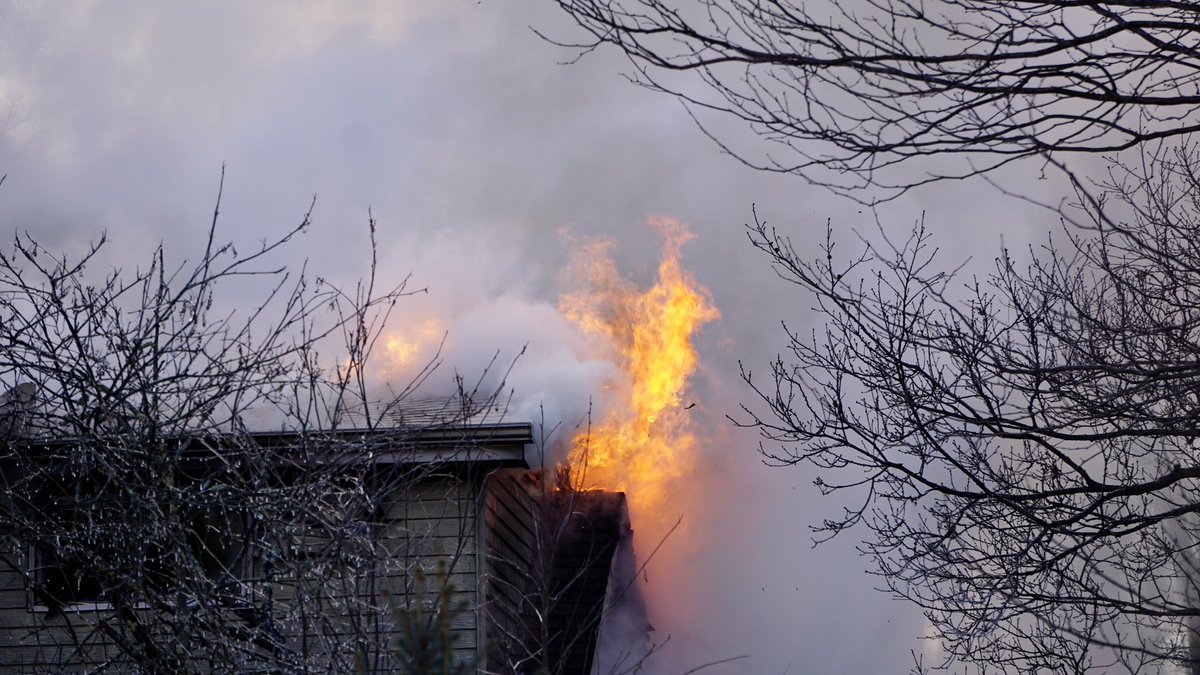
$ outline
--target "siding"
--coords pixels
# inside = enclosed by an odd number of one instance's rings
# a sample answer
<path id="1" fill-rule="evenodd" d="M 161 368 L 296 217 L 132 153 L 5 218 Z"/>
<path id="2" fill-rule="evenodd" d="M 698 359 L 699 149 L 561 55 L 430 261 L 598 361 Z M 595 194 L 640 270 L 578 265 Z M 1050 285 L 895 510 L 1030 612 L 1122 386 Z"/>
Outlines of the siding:
<path id="1" fill-rule="evenodd" d="M 479 500 L 481 480 L 469 475 L 436 477 L 417 485 L 387 506 L 382 523 L 384 530 L 381 541 L 388 550 L 387 558 L 403 568 L 400 574 L 392 574 L 386 581 L 394 606 L 410 607 L 416 602 L 430 603 L 428 595 L 433 590 L 439 569 L 444 570 L 446 582 L 454 588 L 456 603 L 465 607 L 451 625 L 457 658 L 461 661 L 473 661 L 479 652 L 480 628 L 476 609 L 479 603 Z M 425 577 L 427 591 L 425 599 L 418 595 L 417 570 Z"/>
<path id="2" fill-rule="evenodd" d="M 491 647 L 490 672 L 531 674 L 544 664 L 552 675 L 590 675 L 594 661 L 598 631 L 610 589 L 610 572 L 618 543 L 631 537 L 624 493 L 558 491 L 543 485 L 535 473 L 503 470 L 493 475 L 485 488 L 485 505 L 487 566 L 487 632 Z"/>
<path id="3" fill-rule="evenodd" d="M 493 473 L 484 489 L 485 501 L 484 509 L 487 564 L 487 601 L 483 608 L 487 621 L 487 639 L 490 648 L 488 662 L 494 672 L 511 672 L 517 668 L 517 660 L 529 652 L 528 644 L 533 640 L 530 599 L 530 575 L 536 564 L 536 535 L 534 531 L 535 510 L 529 472 L 506 470 Z"/>
<path id="4" fill-rule="evenodd" d="M 341 661 L 315 660 L 342 671 L 363 643 L 363 635 L 375 638 L 369 642 L 392 644 L 393 609 L 411 608 L 420 601 L 428 605 L 441 568 L 459 603 L 470 609 L 459 614 L 451 626 L 457 659 L 473 660 L 479 652 L 480 630 L 477 611 L 481 557 L 477 553 L 481 524 L 478 515 L 481 479 L 471 475 L 434 475 L 387 498 L 376 521 L 368 524 L 375 534 L 372 569 L 367 573 L 331 569 L 319 578 L 296 578 L 297 570 L 305 570 L 302 551 L 317 550 L 329 544 L 318 537 L 306 537 L 296 543 L 297 558 L 281 560 L 270 585 L 274 618 L 285 634 L 297 635 L 287 642 L 297 654 L 312 654 L 334 645 Z M 31 611 L 23 577 L 9 562 L 0 562 L 0 670 L 7 672 L 84 672 L 107 663 L 127 672 L 133 664 L 111 661 L 116 651 L 95 628 L 98 622 L 111 617 L 111 612 L 74 612 L 47 620 L 44 612 Z M 386 652 L 367 651 L 368 664 L 386 672 L 392 665 Z M 420 595 L 417 570 L 425 576 L 428 592 Z M 87 649 L 75 651 L 72 629 Z M 293 600 L 298 597 L 307 598 L 304 615 Z M 306 631 L 312 638 L 299 637 Z"/>
<path id="5" fill-rule="evenodd" d="M 16 550 L 12 542 L 4 542 L 4 550 L 7 554 L 0 563 L 0 667 L 6 672 L 46 672 L 54 669 L 55 664 L 68 662 L 76 664 L 79 671 L 100 666 L 117 658 L 116 651 L 101 638 L 97 631 L 97 617 L 95 612 L 68 613 L 45 621 L 43 612 L 33 613 L 29 608 L 30 603 L 23 574 L 17 570 L 26 564 L 24 552 Z M 83 645 L 83 649 L 77 649 L 68 637 L 72 631 Z"/>

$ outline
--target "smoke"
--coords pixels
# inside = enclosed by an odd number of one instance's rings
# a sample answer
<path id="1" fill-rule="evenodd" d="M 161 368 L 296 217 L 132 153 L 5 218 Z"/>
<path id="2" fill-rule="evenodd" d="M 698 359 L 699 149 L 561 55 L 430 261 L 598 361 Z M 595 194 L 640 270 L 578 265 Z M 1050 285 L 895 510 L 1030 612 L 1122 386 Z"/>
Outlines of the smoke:
<path id="1" fill-rule="evenodd" d="M 588 237 L 609 236 L 617 270 L 637 289 L 652 285 L 662 246 L 646 217 L 664 213 L 689 224 L 696 237 L 683 250 L 682 264 L 709 292 L 723 319 L 708 325 L 696 342 L 700 363 L 685 395 L 699 448 L 691 474 L 656 518 L 679 525 L 640 574 L 658 641 L 671 634 L 655 668 L 665 675 L 745 653 L 750 657 L 705 673 L 898 672 L 908 668 L 924 628 L 918 612 L 877 592 L 851 537 L 812 549 L 807 527 L 841 506 L 819 497 L 804 469 L 763 467 L 754 435 L 726 421 L 750 395 L 738 376 L 738 362 L 760 372 L 783 345 L 780 320 L 803 332 L 811 321 L 806 299 L 789 292 L 744 241 L 751 207 L 814 251 L 829 218 L 842 233 L 899 234 L 921 218 L 941 229 L 948 258 L 991 260 L 1002 237 L 1014 249 L 1053 221 L 1035 207 L 1015 205 L 994 191 L 955 187 L 912 194 L 878 215 L 795 180 L 753 172 L 724 156 L 691 125 L 677 102 L 628 85 L 616 54 L 596 53 L 571 66 L 556 65 L 572 55 L 535 37 L 528 26 L 569 39 L 571 29 L 548 4 L 488 2 L 370 2 L 329 10 L 326 3 L 80 2 L 9 4 L 0 10 L 0 146 L 0 232 L 28 231 L 48 247 L 68 251 L 107 232 L 111 242 L 103 264 L 135 265 L 161 240 L 177 260 L 202 244 L 211 217 L 222 164 L 229 166 L 218 234 L 247 249 L 298 222 L 316 193 L 314 224 L 289 254 L 332 281 L 349 285 L 366 271 L 368 208 L 378 221 L 380 283 L 428 289 L 398 304 L 387 337 L 377 345 L 380 384 L 402 387 L 415 365 L 439 356 L 442 364 L 426 382 L 430 393 L 449 390 L 456 373 L 471 382 L 487 370 L 484 384 L 513 391 L 510 419 L 545 421 L 559 452 L 591 410 L 602 419 L 606 384 L 619 377 L 617 364 L 558 311 L 559 296 L 572 287 L 570 251 Z M 1014 170 L 999 178 L 1052 202 L 1061 188 Z M 634 522 L 636 551 L 645 558 L 661 542 Z"/>
<path id="2" fill-rule="evenodd" d="M 540 266 L 529 258 L 529 243 L 500 231 L 463 233 L 448 229 L 396 243 L 384 257 L 384 275 L 395 269 L 411 270 L 407 289 L 415 292 L 398 306 L 373 349 L 367 373 L 379 399 L 406 389 L 419 376 L 424 378 L 419 395 L 451 395 L 461 386 L 483 398 L 494 396 L 506 407 L 506 419 L 534 422 L 536 438 L 546 438 L 536 451 L 550 453 L 546 460 L 550 465 L 562 458 L 566 444 L 579 426 L 587 424 L 589 413 L 602 414 L 605 398 L 599 394 L 620 374 L 615 363 L 559 311 L 556 298 L 541 289 L 557 289 L 571 283 L 570 265 Z M 573 239 L 556 233 L 553 246 L 546 247 L 556 259 L 568 259 Z"/>

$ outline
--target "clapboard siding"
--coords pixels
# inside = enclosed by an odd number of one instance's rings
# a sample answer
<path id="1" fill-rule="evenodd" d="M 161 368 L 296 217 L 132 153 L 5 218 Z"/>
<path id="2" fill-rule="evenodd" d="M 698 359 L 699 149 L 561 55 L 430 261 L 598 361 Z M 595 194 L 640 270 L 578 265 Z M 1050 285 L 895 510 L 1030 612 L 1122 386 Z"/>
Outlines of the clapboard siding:
<path id="1" fill-rule="evenodd" d="M 1 618 L 6 610 L 23 610 L 27 608 L 28 604 L 28 599 L 23 583 L 18 586 L 11 585 L 0 589 L 0 616 Z"/>
<path id="2" fill-rule="evenodd" d="M 390 647 L 396 613 L 420 604 L 428 608 L 439 579 L 453 586 L 455 605 L 464 604 L 470 609 L 457 615 L 451 625 L 454 653 L 463 661 L 474 661 L 488 640 L 480 617 L 487 561 L 482 548 L 489 537 L 483 492 L 486 473 L 503 466 L 524 466 L 524 448 L 532 437 L 530 425 L 498 423 L 458 430 L 440 428 L 419 434 L 418 442 L 381 456 L 380 475 L 422 477 L 388 494 L 381 494 L 379 506 L 355 525 L 372 534 L 371 544 L 348 547 L 317 529 L 274 544 L 281 548 L 269 576 L 248 580 L 241 607 L 229 607 L 230 622 L 219 629 L 249 631 L 247 612 L 267 606 L 291 654 L 333 653 L 325 660 L 312 662 L 318 672 L 346 672 L 362 636 L 382 636 L 368 654 L 368 663 L 384 673 L 394 669 L 387 648 L 378 650 L 380 641 Z M 14 567 L 0 559 L 0 673 L 86 672 L 106 665 L 111 672 L 133 672 L 137 665 L 121 658 L 95 627 L 112 617 L 111 611 L 78 612 L 68 609 L 65 616 L 48 616 L 44 610 L 31 610 L 24 574 L 24 554 L 0 539 L 0 545 Z M 271 655 L 251 655 L 234 667 L 237 672 L 298 670 L 294 665 L 272 663 Z M 504 539 L 516 542 L 528 537 L 528 527 L 520 517 L 517 524 L 505 524 Z M 346 556 L 332 567 L 314 568 L 329 553 Z M 214 664 L 197 660 L 187 666 L 198 672 L 214 671 Z M 266 434 L 262 442 L 292 443 L 289 435 Z M 516 543 L 511 555 L 529 557 Z M 78 640 L 71 640 L 67 622 L 74 626 Z M 469 453 L 461 452 L 465 441 L 476 447 Z M 78 641 L 85 643 L 82 650 L 71 645 Z M 305 621 L 309 634 L 297 628 Z M 297 598 L 305 598 L 303 612 Z"/>
<path id="3" fill-rule="evenodd" d="M 487 556 L 486 582 L 488 598 L 485 608 L 491 665 L 503 673 L 509 670 L 512 657 L 526 652 L 531 630 L 526 604 L 530 598 L 530 574 L 535 564 L 534 505 L 527 486 L 528 474 L 518 471 L 499 471 L 491 476 L 484 491 L 485 545 Z"/>
<path id="4" fill-rule="evenodd" d="M 289 601 L 301 593 L 319 595 L 319 606 L 326 608 L 311 623 L 320 629 L 319 640 L 289 640 L 289 647 L 298 652 L 319 646 L 340 645 L 346 654 L 353 654 L 357 646 L 353 618 L 346 613 L 361 605 L 382 610 L 385 623 L 392 620 L 391 608 L 402 609 L 429 598 L 418 594 L 417 570 L 424 576 L 427 593 L 436 587 L 439 570 L 444 570 L 444 580 L 454 588 L 456 600 L 471 609 L 456 616 L 451 626 L 455 654 L 462 660 L 474 660 L 482 640 L 477 611 L 480 590 L 479 515 L 481 480 L 470 476 L 436 476 L 389 496 L 374 523 L 375 553 L 381 557 L 373 573 L 365 576 L 333 573 L 325 578 L 301 584 L 288 576 L 305 568 L 302 554 L 319 552 L 332 543 L 315 535 L 296 541 L 295 551 L 301 558 L 280 561 L 270 589 L 280 625 L 290 624 Z M 96 622 L 111 616 L 108 612 L 67 612 L 67 616 L 48 619 L 43 611 L 31 611 L 23 574 L 0 562 L 0 669 L 4 672 L 84 672 L 108 663 L 117 671 L 130 670 L 131 664 L 113 660 L 120 656 L 94 629 Z M 75 650 L 66 625 L 68 618 L 76 627 L 76 634 L 88 640 L 85 650 Z M 385 654 L 372 663 L 389 664 Z M 377 627 L 386 632 L 391 630 L 389 623 Z"/>
<path id="5" fill-rule="evenodd" d="M 623 493 L 559 491 L 534 474 L 513 471 L 495 473 L 485 490 L 486 547 L 487 553 L 488 630 L 493 639 L 493 654 L 502 672 L 531 672 L 538 665 L 530 662 L 516 663 L 520 656 L 538 654 L 555 665 L 556 671 L 571 675 L 588 675 L 593 667 L 598 630 L 610 588 L 610 570 L 617 546 L 629 530 Z"/>

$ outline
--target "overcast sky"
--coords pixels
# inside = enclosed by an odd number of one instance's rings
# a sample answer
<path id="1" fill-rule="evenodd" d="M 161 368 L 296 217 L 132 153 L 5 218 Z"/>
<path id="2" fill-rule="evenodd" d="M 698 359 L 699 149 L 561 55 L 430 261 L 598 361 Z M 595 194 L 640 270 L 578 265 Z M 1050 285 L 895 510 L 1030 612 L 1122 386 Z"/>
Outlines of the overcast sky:
<path id="1" fill-rule="evenodd" d="M 349 280 L 363 272 L 368 207 L 377 219 L 385 276 L 396 281 L 408 274 L 431 292 L 401 307 L 397 326 L 418 326 L 427 320 L 450 332 L 451 365 L 469 374 L 499 350 L 506 355 L 530 344 L 513 380 L 527 415 L 541 402 L 553 416 L 578 420 L 607 365 L 590 361 L 555 309 L 573 243 L 593 236 L 612 236 L 620 268 L 643 285 L 652 278 L 659 243 L 646 218 L 665 215 L 689 224 L 698 237 L 684 248 L 685 264 L 710 293 L 724 318 L 706 327 L 699 341 L 703 366 L 691 392 L 705 444 L 692 493 L 678 496 L 685 529 L 649 571 L 656 638 L 673 637 L 658 672 L 678 672 L 707 660 L 746 654 L 751 658 L 707 673 L 906 673 L 924 628 L 918 611 L 877 592 L 850 535 L 813 550 L 807 526 L 838 510 L 835 501 L 819 498 L 807 468 L 764 468 L 752 433 L 732 429 L 725 419 L 749 393 L 737 378 L 737 361 L 761 370 L 782 346 L 781 318 L 804 324 L 809 301 L 780 284 L 744 237 L 752 206 L 804 247 L 822 235 L 827 219 L 839 232 L 874 231 L 873 214 L 798 179 L 757 173 L 722 155 L 691 123 L 679 103 L 628 84 L 620 56 L 602 51 L 565 66 L 573 54 L 536 38 L 529 26 L 568 38 L 574 34 L 550 3 L 401 0 L 366 2 L 12 2 L 0 9 L 0 172 L 9 176 L 0 191 L 0 232 L 27 231 L 53 249 L 74 250 L 106 231 L 112 243 L 105 262 L 135 264 L 161 240 L 178 259 L 200 243 L 211 214 L 222 164 L 228 165 L 220 233 L 243 245 L 278 234 L 298 221 L 316 194 L 315 225 L 288 254 L 296 263 L 307 257 L 324 275 Z M 924 214 L 950 261 L 990 260 L 1001 241 L 1014 248 L 1043 235 L 1054 219 L 979 183 L 921 189 L 886 207 L 884 225 L 902 233 Z M 1029 172 L 1007 174 L 1008 184 L 1039 198 L 1055 200 L 1054 188 Z"/>

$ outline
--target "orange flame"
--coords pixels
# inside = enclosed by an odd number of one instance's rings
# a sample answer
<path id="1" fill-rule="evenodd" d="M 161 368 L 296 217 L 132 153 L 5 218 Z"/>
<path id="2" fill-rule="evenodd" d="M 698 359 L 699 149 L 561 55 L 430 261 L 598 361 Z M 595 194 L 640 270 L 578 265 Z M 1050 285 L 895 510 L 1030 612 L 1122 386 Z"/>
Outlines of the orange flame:
<path id="1" fill-rule="evenodd" d="M 633 512 L 647 516 L 659 511 L 672 484 L 690 472 L 695 438 L 690 430 L 683 395 L 688 380 L 699 364 L 691 339 L 703 324 L 720 317 L 705 288 L 699 286 L 680 264 L 680 247 L 692 237 L 683 225 L 669 219 L 651 219 L 650 224 L 665 235 L 664 249 L 655 284 L 644 292 L 620 276 L 609 254 L 611 242 L 595 242 L 584 247 L 579 255 L 587 291 L 565 295 L 559 307 L 572 322 L 610 344 L 625 376 L 606 392 L 613 397 L 606 417 L 573 438 L 569 462 L 581 476 L 584 486 L 626 491 Z"/>
<path id="2" fill-rule="evenodd" d="M 415 366 L 419 367 L 431 356 L 445 334 L 434 319 L 427 319 L 402 330 L 392 331 L 382 337 L 378 347 L 382 348 L 373 356 L 374 362 L 373 369 L 380 378 L 393 379 L 411 375 Z"/>

